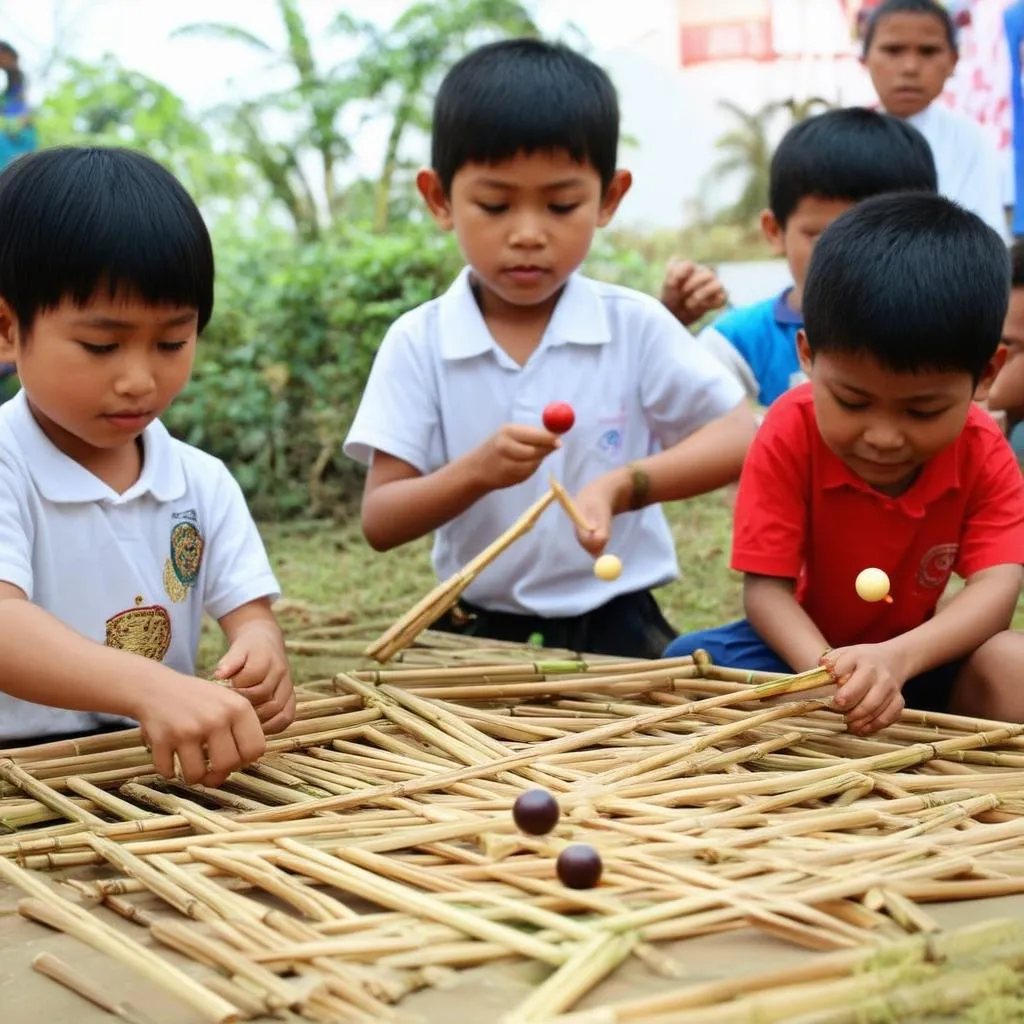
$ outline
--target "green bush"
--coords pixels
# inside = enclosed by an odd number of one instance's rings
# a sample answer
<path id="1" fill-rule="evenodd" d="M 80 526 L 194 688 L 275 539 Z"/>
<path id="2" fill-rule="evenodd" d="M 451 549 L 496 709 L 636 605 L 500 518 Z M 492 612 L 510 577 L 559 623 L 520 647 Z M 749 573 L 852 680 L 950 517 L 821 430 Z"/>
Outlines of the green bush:
<path id="1" fill-rule="evenodd" d="M 201 341 L 192 382 L 166 415 L 165 422 L 176 435 L 222 458 L 234 472 L 256 513 L 262 517 L 315 516 L 339 511 L 358 499 L 363 479 L 358 467 L 342 455 L 341 445 L 356 409 L 376 351 L 390 324 L 401 314 L 446 290 L 462 264 L 453 239 L 428 222 L 409 221 L 385 236 L 357 227 L 343 227 L 310 244 L 297 241 L 291 233 L 262 224 L 258 233 L 241 234 L 224 221 L 216 223 L 217 299 L 213 318 Z M 583 269 L 592 276 L 657 294 L 668 257 L 675 252 L 707 260 L 709 251 L 691 251 L 695 239 L 674 232 L 647 237 L 626 232 L 601 232 Z"/>
<path id="2" fill-rule="evenodd" d="M 289 235 L 268 232 L 254 238 L 217 232 L 218 280 L 215 314 L 202 339 L 191 384 L 164 417 L 169 428 L 179 437 L 223 459 L 234 472 L 257 514 L 264 516 L 318 515 L 357 496 L 361 478 L 356 467 L 342 456 L 341 444 L 356 408 L 375 353 L 389 325 L 405 311 L 443 292 L 462 265 L 452 239 L 427 224 L 405 224 L 401 233 L 383 236 L 347 227 L 314 244 L 300 244 Z"/>

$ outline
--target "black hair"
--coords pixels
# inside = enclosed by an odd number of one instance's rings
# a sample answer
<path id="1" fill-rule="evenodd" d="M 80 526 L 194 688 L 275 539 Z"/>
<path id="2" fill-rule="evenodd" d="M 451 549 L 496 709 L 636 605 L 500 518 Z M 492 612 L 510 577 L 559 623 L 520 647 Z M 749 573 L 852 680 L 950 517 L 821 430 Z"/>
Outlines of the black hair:
<path id="1" fill-rule="evenodd" d="M 935 0 L 884 0 L 869 15 L 864 33 L 862 53 L 866 56 L 873 41 L 875 32 L 882 19 L 887 16 L 897 14 L 917 14 L 933 16 L 942 23 L 949 46 L 956 53 L 958 48 L 956 27 L 948 11 Z"/>
<path id="2" fill-rule="evenodd" d="M 817 239 L 809 264 L 802 304 L 806 335 L 811 354 L 834 351 L 871 354 L 882 366 L 893 372 L 968 372 L 976 383 L 999 345 L 1009 300 L 1010 256 L 1000 236 L 977 216 L 943 196 L 920 194 L 891 194 L 870 198 L 840 215 Z"/>
<path id="3" fill-rule="evenodd" d="M 565 46 L 532 38 L 516 38 L 485 45 L 469 53 L 451 67 L 441 84 L 434 104 L 431 162 L 447 193 L 457 171 L 468 162 L 497 163 L 523 153 L 538 151 L 567 151 L 575 161 L 592 164 L 606 189 L 616 170 L 620 115 L 616 91 L 607 73 L 587 58 Z"/>
<path id="4" fill-rule="evenodd" d="M 808 196 L 857 202 L 879 193 L 914 190 L 937 192 L 937 174 L 931 148 L 922 134 L 915 128 L 899 118 L 864 108 L 849 108 L 827 111 L 803 120 L 788 130 L 775 151 L 770 169 L 769 206 L 782 228 L 802 200 Z"/>
<path id="5" fill-rule="evenodd" d="M 0 41 L 0 52 L 6 53 L 14 59 L 15 67 L 6 70 L 7 84 L 4 95 L 8 97 L 18 94 L 23 90 L 25 79 L 24 74 L 18 65 L 19 57 L 18 51 L 9 43 L 5 41 Z"/>
<path id="6" fill-rule="evenodd" d="M 38 313 L 54 308 L 67 298 L 82 307 L 102 288 L 111 296 L 128 294 L 153 305 L 172 305 L 196 308 L 200 332 L 208 322 L 213 309 L 214 259 L 209 233 L 196 205 L 177 179 L 153 159 L 140 153 L 116 147 L 56 147 L 20 156 L 0 174 L 0 296 L 8 303 L 24 332 L 29 332 Z"/>
<path id="7" fill-rule="evenodd" d="M 1010 247 L 1011 267 L 1011 287 L 1016 288 L 1024 286 L 1024 239 L 1016 239 Z"/>

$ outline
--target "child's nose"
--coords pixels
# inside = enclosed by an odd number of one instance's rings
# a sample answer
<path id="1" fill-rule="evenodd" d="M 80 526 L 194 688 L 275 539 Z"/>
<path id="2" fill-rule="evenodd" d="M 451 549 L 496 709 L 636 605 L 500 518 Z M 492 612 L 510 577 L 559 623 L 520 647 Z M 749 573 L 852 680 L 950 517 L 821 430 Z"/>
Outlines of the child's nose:
<path id="1" fill-rule="evenodd" d="M 122 366 L 115 387 L 116 392 L 125 395 L 142 395 L 147 394 L 155 388 L 155 377 L 148 361 L 134 360 Z"/>
<path id="2" fill-rule="evenodd" d="M 540 217 L 529 213 L 524 213 L 516 220 L 510 241 L 515 246 L 521 246 L 536 247 L 542 245 L 544 241 L 544 230 Z"/>
<path id="3" fill-rule="evenodd" d="M 883 421 L 879 421 L 869 425 L 864 433 L 864 441 L 873 449 L 880 452 L 900 450 L 903 446 L 904 439 L 901 431 L 893 424 Z"/>

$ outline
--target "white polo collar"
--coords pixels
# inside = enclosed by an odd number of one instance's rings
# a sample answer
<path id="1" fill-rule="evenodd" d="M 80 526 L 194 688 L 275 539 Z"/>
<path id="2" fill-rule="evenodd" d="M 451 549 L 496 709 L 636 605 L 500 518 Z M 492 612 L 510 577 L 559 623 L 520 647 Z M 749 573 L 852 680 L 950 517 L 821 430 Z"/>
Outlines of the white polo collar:
<path id="1" fill-rule="evenodd" d="M 471 268 L 465 267 L 440 300 L 439 322 L 441 353 L 446 360 L 466 359 L 499 350 L 486 324 L 471 287 Z M 574 273 L 566 282 L 542 341 L 542 346 L 552 346 L 569 343 L 580 344 L 605 344 L 611 341 L 611 333 L 601 298 L 594 284 L 578 273 Z"/>
<path id="2" fill-rule="evenodd" d="M 51 502 L 68 504 L 103 501 L 113 504 L 122 504 L 149 493 L 160 501 L 171 501 L 183 496 L 187 488 L 183 467 L 167 430 L 158 420 L 147 427 L 142 436 L 144 455 L 142 474 L 133 486 L 121 495 L 57 448 L 46 435 L 33 416 L 23 390 L 17 394 L 3 409 L 4 417 L 25 457 L 28 470 L 43 496 Z"/>

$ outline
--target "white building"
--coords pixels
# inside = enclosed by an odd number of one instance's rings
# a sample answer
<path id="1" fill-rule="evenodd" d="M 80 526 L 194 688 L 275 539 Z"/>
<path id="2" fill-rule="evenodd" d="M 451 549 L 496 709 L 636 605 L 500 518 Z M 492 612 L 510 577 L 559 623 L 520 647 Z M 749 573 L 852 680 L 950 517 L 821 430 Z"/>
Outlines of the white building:
<path id="1" fill-rule="evenodd" d="M 734 199 L 739 181 L 709 181 L 709 173 L 720 157 L 714 142 L 738 123 L 718 105 L 725 98 L 753 113 L 769 102 L 820 96 L 837 105 L 873 104 L 877 99 L 850 31 L 850 4 L 840 0 L 636 0 L 641 28 L 618 44 L 598 47 L 593 56 L 611 72 L 620 93 L 624 133 L 637 143 L 624 148 L 620 161 L 634 172 L 635 182 L 618 215 L 616 223 L 640 228 L 675 227 L 685 222 L 695 200 L 700 199 L 713 208 Z M 1008 62 L 1002 37 L 1002 13 L 1007 0 L 973 0 L 973 25 L 961 35 L 961 61 L 947 94 L 948 102 L 969 112 L 991 128 L 993 139 L 1007 151 L 1007 179 L 1009 188 Z M 746 59 L 710 59 L 718 54 L 747 53 Z M 776 120 L 776 137 L 787 125 L 782 115 Z M 694 59 L 688 66 L 682 62 L 687 52 Z"/>

